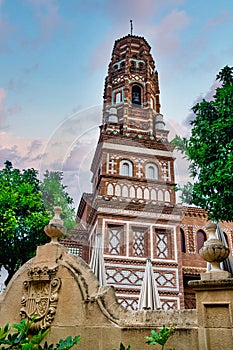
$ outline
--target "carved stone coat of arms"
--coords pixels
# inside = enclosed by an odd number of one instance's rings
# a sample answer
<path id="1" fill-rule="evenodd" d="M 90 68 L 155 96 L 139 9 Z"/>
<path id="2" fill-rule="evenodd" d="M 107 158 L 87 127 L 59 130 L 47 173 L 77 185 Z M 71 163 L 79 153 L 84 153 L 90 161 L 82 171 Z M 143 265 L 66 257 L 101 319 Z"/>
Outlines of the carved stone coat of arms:
<path id="1" fill-rule="evenodd" d="M 21 302 L 22 306 L 20 312 L 21 318 L 31 319 L 35 318 L 35 322 L 33 324 L 33 328 L 37 329 L 45 329 L 49 327 L 51 323 L 55 316 L 58 300 L 58 294 L 61 284 L 60 278 L 56 277 L 57 268 L 51 269 L 47 267 L 35 267 L 28 271 L 28 279 L 24 283 L 24 293 Z"/>

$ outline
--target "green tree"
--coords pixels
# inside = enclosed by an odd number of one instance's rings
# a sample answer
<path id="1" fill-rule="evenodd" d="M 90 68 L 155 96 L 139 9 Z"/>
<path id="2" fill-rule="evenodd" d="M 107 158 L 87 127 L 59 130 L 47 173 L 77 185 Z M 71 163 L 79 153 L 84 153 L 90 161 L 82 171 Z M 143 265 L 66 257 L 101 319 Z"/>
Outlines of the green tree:
<path id="1" fill-rule="evenodd" d="M 172 141 L 177 149 L 184 153 L 190 162 L 190 173 L 194 181 L 192 193 L 192 203 L 207 210 L 209 214 L 210 219 L 218 221 L 233 221 L 233 203 L 232 199 L 233 187 L 233 67 L 226 66 L 218 73 L 217 78 L 221 83 L 221 87 L 217 88 L 213 100 L 209 102 L 204 100 L 193 107 L 195 118 L 191 123 L 192 127 L 190 139 L 177 137 Z"/>
<path id="2" fill-rule="evenodd" d="M 64 226 L 68 229 L 73 229 L 76 223 L 75 220 L 75 210 L 73 206 L 74 201 L 73 200 L 66 191 L 67 186 L 62 184 L 63 176 L 63 172 L 53 171 L 49 171 L 47 170 L 44 175 L 43 183 L 42 181 L 41 185 L 42 197 L 44 201 L 45 207 L 47 209 L 51 216 L 53 216 L 53 209 L 55 205 L 61 206 L 62 210 L 61 217 L 64 222 Z"/>
<path id="3" fill-rule="evenodd" d="M 5 267 L 9 274 L 6 283 L 10 280 L 13 275 L 21 265 L 35 255 L 37 245 L 45 244 L 49 240 L 44 232 L 44 227 L 48 224 L 49 218 L 48 213 L 45 208 L 41 193 L 39 181 L 37 177 L 37 172 L 33 169 L 29 169 L 21 171 L 18 169 L 14 169 L 11 162 L 5 161 L 5 167 L 0 172 L 0 265 Z"/>

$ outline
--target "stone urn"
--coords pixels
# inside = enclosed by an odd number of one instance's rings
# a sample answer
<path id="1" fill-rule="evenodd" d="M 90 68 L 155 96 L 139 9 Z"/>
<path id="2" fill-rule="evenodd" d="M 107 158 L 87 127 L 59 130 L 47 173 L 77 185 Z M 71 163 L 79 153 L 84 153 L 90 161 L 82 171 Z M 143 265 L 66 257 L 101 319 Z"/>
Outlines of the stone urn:
<path id="1" fill-rule="evenodd" d="M 224 261 L 229 255 L 230 251 L 229 248 L 225 247 L 222 242 L 218 239 L 217 239 L 215 234 L 217 226 L 217 225 L 213 223 L 209 223 L 206 227 L 206 228 L 208 235 L 208 239 L 209 240 L 205 241 L 204 246 L 200 249 L 199 253 L 202 258 L 206 261 L 211 263 L 211 268 L 209 272 L 222 272 L 221 268 L 220 267 L 220 262 Z"/>
<path id="2" fill-rule="evenodd" d="M 66 232 L 66 228 L 63 226 L 63 222 L 60 217 L 61 211 L 62 213 L 62 208 L 58 206 L 57 206 L 55 207 L 54 208 L 54 212 L 55 214 L 53 218 L 52 218 L 47 226 L 45 226 L 44 230 L 47 236 L 48 236 L 51 238 L 51 242 L 58 242 L 58 238 L 62 237 Z"/>

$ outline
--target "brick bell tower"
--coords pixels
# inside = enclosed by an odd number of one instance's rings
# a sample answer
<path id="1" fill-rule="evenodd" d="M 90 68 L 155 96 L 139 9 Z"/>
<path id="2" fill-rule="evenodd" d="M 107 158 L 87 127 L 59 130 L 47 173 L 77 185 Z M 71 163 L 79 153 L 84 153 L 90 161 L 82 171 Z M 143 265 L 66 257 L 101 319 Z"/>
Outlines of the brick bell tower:
<path id="1" fill-rule="evenodd" d="M 128 35 L 116 41 L 114 45 L 105 83 L 104 93 L 103 116 L 99 139 L 91 168 L 92 173 L 93 193 L 83 193 L 77 213 L 79 224 L 85 228 L 90 250 L 96 234 L 101 232 L 104 249 L 105 266 L 108 284 L 115 286 L 118 300 L 125 307 L 129 309 L 137 309 L 137 304 L 147 257 L 151 258 L 163 309 L 167 310 L 180 308 L 180 296 L 183 292 L 179 286 L 181 279 L 181 269 L 178 265 L 178 258 L 179 224 L 182 216 L 181 209 L 175 205 L 174 178 L 174 164 L 173 149 L 168 140 L 168 135 L 160 108 L 158 73 L 147 42 L 143 37 Z"/>

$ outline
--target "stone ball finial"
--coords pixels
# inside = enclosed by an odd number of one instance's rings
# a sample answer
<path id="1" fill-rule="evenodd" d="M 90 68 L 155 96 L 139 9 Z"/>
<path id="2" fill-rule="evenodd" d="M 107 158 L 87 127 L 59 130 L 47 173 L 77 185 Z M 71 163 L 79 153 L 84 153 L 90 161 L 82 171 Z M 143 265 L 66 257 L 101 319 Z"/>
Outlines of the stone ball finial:
<path id="1" fill-rule="evenodd" d="M 210 272 L 222 272 L 221 268 L 220 267 L 220 262 L 224 261 L 228 256 L 230 252 L 229 248 L 225 247 L 223 243 L 218 239 L 217 238 L 215 234 L 217 226 L 215 223 L 209 223 L 206 227 L 206 228 L 208 235 L 208 239 L 204 244 L 204 246 L 200 249 L 199 253 L 202 258 L 206 261 L 211 263 L 211 267 Z"/>
<path id="2" fill-rule="evenodd" d="M 47 226 L 45 226 L 44 230 L 46 234 L 47 235 L 51 238 L 51 242 L 58 242 L 58 238 L 63 236 L 66 232 L 66 228 L 63 225 L 63 220 L 61 220 L 60 215 L 62 211 L 62 208 L 58 206 L 55 206 L 54 209 L 54 217 L 52 218 Z"/>

